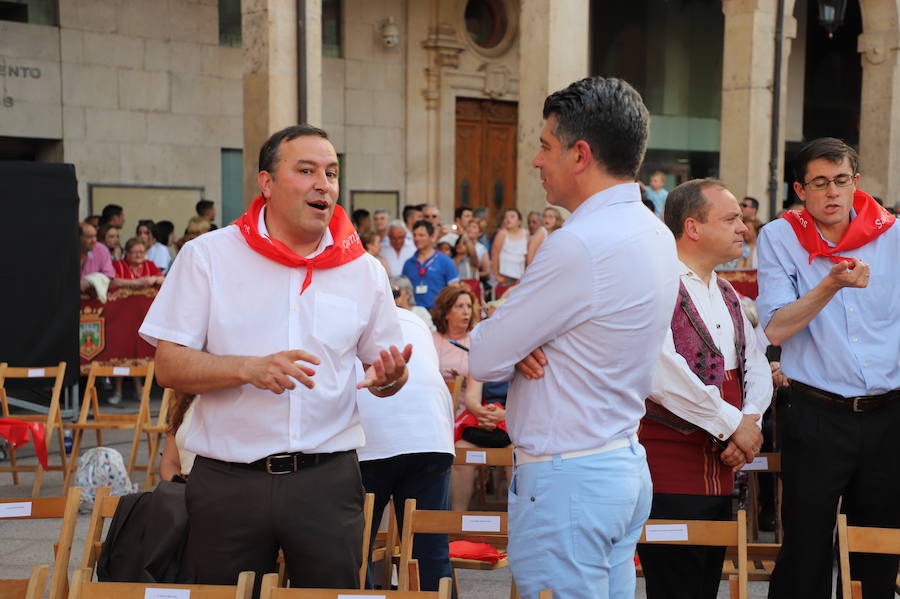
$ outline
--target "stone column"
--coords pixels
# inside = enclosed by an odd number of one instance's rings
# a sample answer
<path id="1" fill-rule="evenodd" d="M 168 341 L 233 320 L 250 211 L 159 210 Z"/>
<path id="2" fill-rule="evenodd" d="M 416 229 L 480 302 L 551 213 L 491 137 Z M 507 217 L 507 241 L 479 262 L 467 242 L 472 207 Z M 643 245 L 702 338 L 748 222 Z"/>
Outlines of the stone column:
<path id="1" fill-rule="evenodd" d="M 589 0 L 522 0 L 520 15 L 519 107 L 517 161 L 517 206 L 524 214 L 531 210 L 541 210 L 546 204 L 546 196 L 532 162 L 539 146 L 540 132 L 543 126 L 542 109 L 546 96 L 589 74 Z"/>
<path id="2" fill-rule="evenodd" d="M 314 0 L 305 0 L 306 20 L 299 24 L 296 0 L 242 0 L 242 42 L 244 53 L 243 95 L 244 179 L 244 198 L 247 205 L 257 194 L 258 151 L 263 142 L 274 132 L 284 127 L 299 123 L 298 77 L 306 77 L 306 112 L 308 121 L 317 125 L 321 123 L 321 3 Z M 306 42 L 305 72 L 299 73 L 297 45 L 298 41 L 298 26 L 304 26 Z"/>
<path id="3" fill-rule="evenodd" d="M 747 195 L 760 199 L 762 219 L 768 216 L 768 192 L 773 94 L 776 0 L 723 0 L 723 9 L 725 16 L 720 157 L 720 176 L 738 198 Z M 785 36 L 782 59 L 782 94 L 779 148 L 783 148 L 787 68 L 791 40 L 796 36 L 796 21 L 792 15 L 794 0 L 788 0 L 785 4 L 784 32 Z M 779 152 L 779 176 L 783 171 L 783 152 Z"/>
<path id="4" fill-rule="evenodd" d="M 898 65 L 898 51 L 900 47 L 900 30 L 888 30 L 865 32 L 859 38 L 858 47 L 863 67 L 860 120 L 860 169 L 862 173 L 861 188 L 872 195 L 880 197 L 889 205 L 900 201 L 900 102 L 900 71 Z"/>

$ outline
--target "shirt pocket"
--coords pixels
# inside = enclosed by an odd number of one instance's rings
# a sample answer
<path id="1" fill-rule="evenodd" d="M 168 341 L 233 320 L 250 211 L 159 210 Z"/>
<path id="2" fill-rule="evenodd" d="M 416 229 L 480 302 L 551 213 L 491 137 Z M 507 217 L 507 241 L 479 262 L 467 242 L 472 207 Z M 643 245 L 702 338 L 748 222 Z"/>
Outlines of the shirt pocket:
<path id="1" fill-rule="evenodd" d="M 320 292 L 316 294 L 313 334 L 317 339 L 337 353 L 343 353 L 356 345 L 358 334 L 358 324 L 357 303 L 349 298 L 327 293 Z"/>

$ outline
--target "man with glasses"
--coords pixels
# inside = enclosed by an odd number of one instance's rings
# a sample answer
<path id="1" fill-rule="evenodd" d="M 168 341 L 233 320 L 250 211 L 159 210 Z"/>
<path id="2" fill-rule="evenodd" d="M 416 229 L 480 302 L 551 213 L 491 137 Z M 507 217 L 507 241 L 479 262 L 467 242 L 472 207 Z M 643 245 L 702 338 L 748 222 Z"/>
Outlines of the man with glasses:
<path id="1" fill-rule="evenodd" d="M 900 365 L 897 358 L 900 341 L 900 291 L 895 257 L 900 255 L 900 230 L 893 217 L 857 186 L 860 179 L 857 152 L 839 139 L 821 137 L 805 146 L 796 158 L 794 190 L 806 208 L 787 212 L 762 230 L 758 244 L 760 294 L 757 303 L 761 324 L 772 343 L 783 347 L 781 369 L 791 381 L 789 401 L 780 415 L 785 421 L 782 456 L 784 542 L 770 583 L 769 598 L 831 598 L 834 525 L 839 502 L 851 525 L 900 527 L 900 392 Z M 897 557 L 859 554 L 851 557 L 852 579 L 861 580 L 867 597 L 892 597 L 898 565 Z"/>
<path id="2" fill-rule="evenodd" d="M 444 231 L 440 219 L 440 212 L 437 206 L 433 204 L 424 204 L 422 211 L 422 218 L 432 224 L 434 231 L 434 238 L 435 242 L 443 236 L 445 232 Z"/>
<path id="3" fill-rule="evenodd" d="M 753 197 L 748 196 L 743 198 L 741 205 L 742 217 L 746 219 L 757 218 L 757 214 L 759 206 L 759 201 Z"/>

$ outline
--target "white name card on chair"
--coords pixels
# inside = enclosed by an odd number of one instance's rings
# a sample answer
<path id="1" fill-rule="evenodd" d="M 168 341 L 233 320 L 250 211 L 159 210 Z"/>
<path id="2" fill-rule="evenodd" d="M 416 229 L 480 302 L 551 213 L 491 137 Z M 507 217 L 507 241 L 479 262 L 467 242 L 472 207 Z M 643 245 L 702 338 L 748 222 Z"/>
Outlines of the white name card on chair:
<path id="1" fill-rule="evenodd" d="M 487 460 L 487 455 L 485 451 L 466 451 L 466 463 L 471 464 L 486 464 Z"/>
<path id="2" fill-rule="evenodd" d="M 762 470 L 768 470 L 769 467 L 768 462 L 768 458 L 765 456 L 760 456 L 753 459 L 753 461 L 744 465 L 741 470 L 745 471 Z"/>
<path id="3" fill-rule="evenodd" d="M 18 502 L 4 503 L 0 504 L 0 518 L 27 517 L 31 515 L 32 511 L 32 502 L 27 501 L 25 502 Z"/>
<path id="4" fill-rule="evenodd" d="M 131 374 L 131 368 L 127 367 L 113 367 L 113 375 L 118 376 L 126 376 Z M 165 589 L 155 589 L 158 590 L 167 590 Z M 144 599 L 149 599 L 148 597 Z"/>
<path id="5" fill-rule="evenodd" d="M 178 589 L 156 588 L 146 588 L 145 591 L 144 599 L 189 599 L 190 595 L 190 589 Z"/>
<path id="6" fill-rule="evenodd" d="M 687 524 L 661 524 L 657 525 L 646 525 L 645 535 L 647 542 L 678 541 L 688 541 L 688 533 Z"/>
<path id="7" fill-rule="evenodd" d="M 461 527 L 463 531 L 474 532 L 499 532 L 501 524 L 499 516 L 487 516 L 463 515 Z"/>
<path id="8" fill-rule="evenodd" d="M 33 369 L 27 369 L 27 377 L 42 377 L 46 376 L 46 372 L 44 368 L 37 368 Z"/>

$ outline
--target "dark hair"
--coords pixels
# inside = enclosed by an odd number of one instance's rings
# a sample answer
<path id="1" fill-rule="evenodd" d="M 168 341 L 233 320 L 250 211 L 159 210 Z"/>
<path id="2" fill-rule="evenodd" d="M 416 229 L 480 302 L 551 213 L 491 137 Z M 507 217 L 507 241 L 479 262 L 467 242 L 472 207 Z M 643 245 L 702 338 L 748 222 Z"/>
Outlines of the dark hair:
<path id="1" fill-rule="evenodd" d="M 203 216 L 204 213 L 214 207 L 214 203 L 209 200 L 202 199 L 197 202 L 195 206 L 195 210 L 198 216 Z"/>
<path id="2" fill-rule="evenodd" d="M 113 218 L 122 214 L 123 209 L 120 205 L 110 204 L 105 206 L 102 210 L 101 215 L 101 224 L 107 222 Z"/>
<path id="3" fill-rule="evenodd" d="M 454 219 L 456 220 L 460 219 L 465 211 L 469 211 L 472 212 L 472 208 L 465 206 L 459 206 L 461 207 L 457 207 L 454 211 Z"/>
<path id="4" fill-rule="evenodd" d="M 361 223 L 365 219 L 370 218 L 370 212 L 365 209 L 357 209 L 352 212 L 351 219 L 353 223 L 354 227 L 358 229 Z"/>
<path id="5" fill-rule="evenodd" d="M 655 214 L 655 209 L 656 211 L 655 205 L 651 200 L 644 198 L 642 202 L 649 210 Z"/>
<path id="6" fill-rule="evenodd" d="M 164 220 L 156 223 L 157 232 L 159 236 L 156 240 L 164 245 L 168 245 L 170 236 L 174 233 L 174 224 L 170 221 Z"/>
<path id="7" fill-rule="evenodd" d="M 752 204 L 754 208 L 758 210 L 759 206 L 759 202 L 756 198 L 749 196 L 743 197 L 743 201 L 748 201 Z"/>
<path id="8" fill-rule="evenodd" d="M 507 212 L 514 212 L 517 216 L 521 223 L 522 217 L 521 213 L 518 209 L 514 207 L 510 207 L 503 211 L 504 218 Z"/>
<path id="9" fill-rule="evenodd" d="M 801 149 L 794 161 L 794 174 L 796 182 L 805 183 L 808 163 L 818 159 L 825 159 L 835 164 L 839 163 L 846 157 L 849 161 L 852 175 L 858 174 L 859 160 L 857 151 L 840 139 L 829 137 L 823 137 L 811 141 Z"/>
<path id="10" fill-rule="evenodd" d="M 170 402 L 167 427 L 167 433 L 174 435 L 182 424 L 187 411 L 197 395 L 173 390 Z"/>
<path id="11" fill-rule="evenodd" d="M 154 221 L 146 219 L 139 221 L 136 227 L 135 233 L 139 238 L 140 234 L 140 227 L 146 227 L 149 231 L 154 240 L 158 240 L 158 231 Z"/>
<path id="12" fill-rule="evenodd" d="M 414 230 L 421 227 L 425 228 L 429 236 L 434 235 L 434 227 L 431 222 L 424 220 L 420 220 L 415 222 L 412 228 Z"/>
<path id="13" fill-rule="evenodd" d="M 106 235 L 110 229 L 119 229 L 121 228 L 109 223 L 101 225 L 98 231 L 98 241 L 105 244 L 105 239 Z"/>
<path id="14" fill-rule="evenodd" d="M 543 109 L 544 120 L 554 115 L 557 120 L 553 133 L 566 148 L 570 148 L 581 139 L 588 144 L 595 159 L 611 175 L 635 179 L 645 153 L 648 136 L 649 114 L 639 93 L 626 82 L 615 78 L 591 77 L 573 83 L 564 89 L 553 93 L 546 98 Z"/>
<path id="15" fill-rule="evenodd" d="M 365 233 L 360 236 L 360 240 L 361 240 L 365 249 L 367 250 L 369 244 L 380 243 L 380 238 L 378 234 L 373 231 L 368 231 L 370 232 Z"/>
<path id="16" fill-rule="evenodd" d="M 421 210 L 415 205 L 407 205 L 403 207 L 402 217 L 405 223 L 410 213 Z"/>
<path id="17" fill-rule="evenodd" d="M 684 223 L 687 218 L 693 218 L 701 222 L 706 222 L 709 207 L 709 203 L 702 193 L 705 188 L 710 187 L 726 188 L 723 182 L 714 178 L 707 178 L 703 179 L 693 179 L 679 185 L 669 192 L 665 204 L 663 220 L 677 240 L 683 235 Z"/>
<path id="18" fill-rule="evenodd" d="M 324 130 L 307 124 L 301 124 L 284 128 L 272 134 L 262 146 L 260 149 L 258 163 L 260 172 L 265 171 L 273 174 L 279 158 L 278 152 L 281 144 L 303 136 L 318 136 L 327 140 L 328 136 Z"/>
<path id="19" fill-rule="evenodd" d="M 478 314 L 479 310 L 476 296 L 465 283 L 451 283 L 442 289 L 435 298 L 433 307 L 431 310 L 432 319 L 438 333 L 445 335 L 448 331 L 447 315 L 450 311 L 458 299 L 460 295 L 467 294 L 471 299 L 473 308 L 472 315 L 468 325 L 467 331 L 471 331 L 478 320 Z"/>

